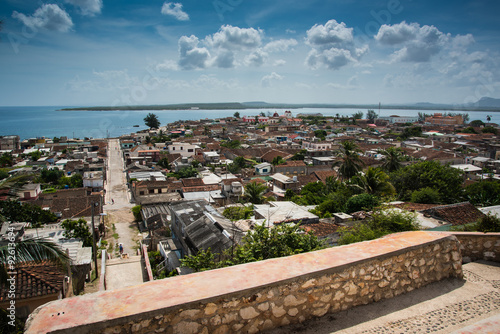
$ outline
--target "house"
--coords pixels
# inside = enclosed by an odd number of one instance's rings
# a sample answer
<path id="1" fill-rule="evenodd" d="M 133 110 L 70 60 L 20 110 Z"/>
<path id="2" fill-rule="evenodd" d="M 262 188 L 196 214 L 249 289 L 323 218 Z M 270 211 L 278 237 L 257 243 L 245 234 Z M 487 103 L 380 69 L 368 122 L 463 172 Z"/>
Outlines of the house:
<path id="1" fill-rule="evenodd" d="M 38 307 L 48 302 L 68 297 L 72 295 L 70 287 L 71 280 L 58 265 L 46 261 L 44 262 L 27 262 L 16 264 L 16 270 L 9 276 L 14 279 L 15 299 L 10 296 L 11 291 L 7 283 L 0 283 L 0 308 L 6 310 L 10 305 L 10 300 L 15 300 L 15 316 L 24 320 Z"/>
<path id="2" fill-rule="evenodd" d="M 429 123 L 435 125 L 463 125 L 464 121 L 462 115 L 450 116 L 444 116 L 440 113 L 434 113 L 434 116 L 426 117 L 425 119 L 425 123 Z"/>
<path id="3" fill-rule="evenodd" d="M 154 162 L 158 162 L 160 159 L 160 151 L 155 149 L 151 149 L 147 150 L 139 150 L 137 151 L 138 157 L 145 158 L 146 162 L 150 161 Z"/>
<path id="4" fill-rule="evenodd" d="M 271 225 L 285 223 L 293 223 L 310 224 L 319 222 L 319 217 L 309 211 L 310 207 L 302 206 L 299 205 L 290 201 L 282 201 L 280 202 L 269 202 L 268 204 L 254 205 L 254 213 L 256 219 L 265 219 L 267 224 Z"/>
<path id="5" fill-rule="evenodd" d="M 456 226 L 463 225 L 476 222 L 480 218 L 482 218 L 485 214 L 475 207 L 475 206 L 468 202 L 463 202 L 461 203 L 438 206 L 428 209 L 421 211 L 423 214 L 447 223 Z"/>
<path id="6" fill-rule="evenodd" d="M 6 136 L 0 136 L 0 151 L 6 151 L 19 150 L 20 148 L 20 137 L 17 135 L 10 135 Z"/>
<path id="7" fill-rule="evenodd" d="M 141 205 L 161 203 L 167 203 L 180 200 L 182 199 L 180 192 L 176 190 L 181 188 L 175 186 L 175 182 L 182 183 L 179 181 L 175 181 L 173 182 L 169 180 L 162 181 L 150 180 L 134 182 L 132 184 L 132 195 L 134 199 L 136 204 Z"/>
<path id="8" fill-rule="evenodd" d="M 378 120 L 383 121 L 387 121 L 392 124 L 398 124 L 413 123 L 418 122 L 418 117 L 410 116 L 406 116 L 392 115 L 390 116 L 382 116 L 377 119 Z"/>
<path id="9" fill-rule="evenodd" d="M 83 186 L 89 188 L 91 188 L 93 192 L 98 192 L 102 190 L 103 190 L 104 184 L 104 176 L 103 172 L 102 172 L 96 171 L 98 172 L 84 172 L 83 177 Z"/>
<path id="10" fill-rule="evenodd" d="M 216 164 L 220 162 L 220 156 L 217 152 L 213 151 L 209 151 L 207 152 L 203 152 L 203 157 L 206 163 L 212 164 Z"/>
<path id="11" fill-rule="evenodd" d="M 265 175 L 271 173 L 272 167 L 271 163 L 265 162 L 264 163 L 258 164 L 254 166 L 256 175 Z"/>
<path id="12" fill-rule="evenodd" d="M 282 164 L 274 166 L 274 170 L 276 173 L 287 174 L 285 175 L 292 174 L 298 175 L 302 174 L 306 174 L 307 172 L 307 167 L 303 160 L 299 160 L 295 161 L 289 160 Z"/>
<path id="13" fill-rule="evenodd" d="M 17 196 L 18 196 L 20 200 L 37 200 L 42 192 L 41 189 L 41 184 L 37 183 L 31 184 L 27 184 L 23 185 L 21 189 L 18 191 Z"/>
<path id="14" fill-rule="evenodd" d="M 192 144 L 184 142 L 175 142 L 167 146 L 168 152 L 169 154 L 173 154 L 177 153 L 182 155 L 183 157 L 187 157 L 194 156 L 196 153 L 196 149 L 200 149 L 200 147 L 194 144 Z"/>
<path id="15" fill-rule="evenodd" d="M 279 197 L 284 197 L 286 190 L 290 189 L 296 192 L 297 192 L 299 187 L 299 183 L 297 177 L 298 176 L 289 177 L 280 173 L 276 173 L 270 176 L 272 178 L 273 182 L 273 193 Z"/>
<path id="16" fill-rule="evenodd" d="M 54 193 L 45 193 L 40 195 L 38 199 L 32 203 L 52 212 L 59 218 L 64 219 L 78 217 L 90 217 L 92 212 L 92 205 L 94 205 L 94 215 L 98 215 L 103 212 L 102 209 L 102 196 L 103 195 L 89 192 L 86 188 L 77 188 L 73 189 L 69 189 L 59 190 Z"/>
<path id="17" fill-rule="evenodd" d="M 232 236 L 233 230 L 230 228 L 234 225 L 219 213 L 207 202 L 203 200 L 195 201 L 183 201 L 169 204 L 168 208 L 170 212 L 172 239 L 178 241 L 181 247 L 180 252 L 180 258 L 190 255 L 195 255 L 201 250 L 207 250 L 210 248 L 213 253 L 218 254 L 222 253 L 225 249 L 229 248 L 233 245 Z"/>
<path id="18" fill-rule="evenodd" d="M 303 141 L 302 144 L 302 149 L 305 149 L 309 151 L 320 151 L 331 150 L 332 148 L 332 143 L 330 142 L 321 141 L 317 142 L 309 141 Z"/>
<path id="19" fill-rule="evenodd" d="M 241 181 L 241 179 L 223 179 L 221 182 L 221 191 L 222 195 L 226 197 L 231 202 L 236 202 L 240 199 L 243 194 L 243 187 Z"/>

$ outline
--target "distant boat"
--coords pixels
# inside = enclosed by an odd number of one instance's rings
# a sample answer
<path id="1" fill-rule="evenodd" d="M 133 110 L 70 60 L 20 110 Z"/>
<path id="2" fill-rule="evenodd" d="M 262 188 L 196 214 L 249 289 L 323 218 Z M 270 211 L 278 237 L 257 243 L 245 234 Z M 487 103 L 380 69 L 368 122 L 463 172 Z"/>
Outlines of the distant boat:
<path id="1" fill-rule="evenodd" d="M 138 125 L 133 125 L 133 127 L 141 127 Z"/>

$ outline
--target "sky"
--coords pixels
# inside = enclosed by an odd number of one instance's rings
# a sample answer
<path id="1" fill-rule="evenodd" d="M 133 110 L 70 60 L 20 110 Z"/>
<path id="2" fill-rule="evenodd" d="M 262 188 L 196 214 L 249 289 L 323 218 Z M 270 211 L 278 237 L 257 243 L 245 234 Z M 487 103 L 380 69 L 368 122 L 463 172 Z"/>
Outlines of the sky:
<path id="1" fill-rule="evenodd" d="M 500 22 L 497 18 L 500 7 L 498 0 L 456 0 L 452 1 L 406 0 L 322 0 L 273 0 L 186 0 L 182 1 L 96 0 L 57 0 L 50 1 L 2 0 L 0 4 L 0 18 L 3 22 L 0 37 L 0 106 L 96 106 L 137 105 L 205 102 L 235 102 L 264 101 L 272 103 L 303 103 L 394 104 L 423 102 L 461 104 L 474 102 L 485 96 L 500 98 Z"/>

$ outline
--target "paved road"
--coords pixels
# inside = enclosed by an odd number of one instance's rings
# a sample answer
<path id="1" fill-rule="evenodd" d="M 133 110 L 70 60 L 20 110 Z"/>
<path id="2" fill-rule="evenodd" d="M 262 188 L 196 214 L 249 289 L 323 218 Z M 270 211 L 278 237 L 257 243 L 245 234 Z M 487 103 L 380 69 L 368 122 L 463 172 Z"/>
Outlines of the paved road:
<path id="1" fill-rule="evenodd" d="M 115 230 L 109 232 L 118 234 L 118 238 L 115 242 L 123 244 L 124 254 L 128 254 L 131 259 L 127 260 L 118 258 L 107 262 L 106 273 L 107 290 L 143 283 L 143 270 L 141 264 L 140 257 L 134 257 L 137 252 L 137 241 L 141 239 L 131 210 L 130 197 L 126 183 L 126 179 L 122 154 L 119 145 L 119 139 L 110 139 L 108 142 L 108 166 L 107 173 L 106 194 L 104 210 L 108 214 L 109 222 L 115 226 Z M 118 257 L 116 253 L 111 256 Z"/>
<path id="2" fill-rule="evenodd" d="M 356 307 L 350 310 L 322 317 L 317 320 L 312 320 L 299 325 L 283 327 L 270 332 L 269 334 L 301 333 L 306 334 L 326 334 L 335 333 L 339 334 L 408 333 L 450 333 L 459 334 L 500 333 L 500 264 L 489 262 L 473 262 L 463 266 L 465 280 L 459 279 L 448 279 L 430 284 L 424 287 L 394 298 L 363 306 Z"/>

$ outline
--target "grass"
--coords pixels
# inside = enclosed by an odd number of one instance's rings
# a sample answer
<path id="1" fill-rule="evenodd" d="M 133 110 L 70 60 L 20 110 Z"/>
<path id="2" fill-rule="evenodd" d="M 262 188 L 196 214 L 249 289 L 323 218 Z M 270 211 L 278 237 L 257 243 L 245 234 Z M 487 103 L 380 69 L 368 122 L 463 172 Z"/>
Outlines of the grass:
<path id="1" fill-rule="evenodd" d="M 119 238 L 119 234 L 117 233 L 113 233 L 112 237 L 113 235 L 113 238 L 118 239 Z"/>

